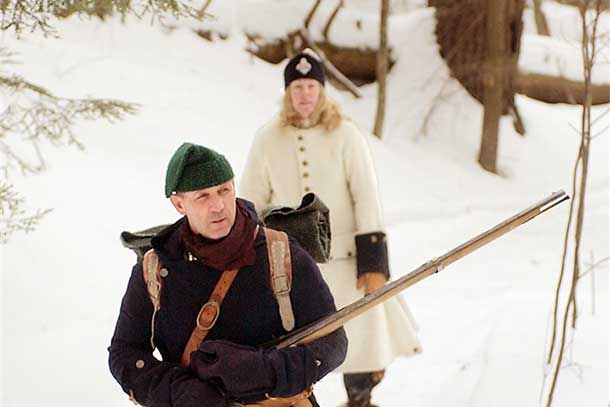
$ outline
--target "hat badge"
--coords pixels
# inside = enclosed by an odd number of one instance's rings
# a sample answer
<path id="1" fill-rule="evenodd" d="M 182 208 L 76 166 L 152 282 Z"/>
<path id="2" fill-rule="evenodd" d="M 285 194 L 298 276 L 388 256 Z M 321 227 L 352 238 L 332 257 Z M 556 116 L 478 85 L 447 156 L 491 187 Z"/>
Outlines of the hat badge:
<path id="1" fill-rule="evenodd" d="M 305 75 L 311 71 L 312 67 L 312 66 L 307 60 L 305 57 L 302 57 L 299 62 L 295 67 L 297 71 L 298 71 L 303 75 Z"/>

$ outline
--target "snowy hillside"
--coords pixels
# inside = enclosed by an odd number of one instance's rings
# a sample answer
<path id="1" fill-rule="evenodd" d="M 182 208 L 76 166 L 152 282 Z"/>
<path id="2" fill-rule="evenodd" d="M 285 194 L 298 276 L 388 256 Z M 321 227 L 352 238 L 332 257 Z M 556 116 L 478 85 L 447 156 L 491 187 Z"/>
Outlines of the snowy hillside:
<path id="1" fill-rule="evenodd" d="M 107 350 L 119 307 L 135 257 L 120 245 L 119 233 L 170 221 L 179 217 L 163 195 L 164 168 L 174 149 L 185 140 L 210 146 L 228 156 L 239 179 L 253 133 L 276 111 L 283 90 L 282 65 L 273 66 L 244 53 L 245 40 L 235 25 L 242 17 L 227 13 L 226 27 L 232 34 L 227 41 L 205 42 L 186 27 L 169 32 L 144 21 L 102 22 L 73 19 L 57 23 L 60 40 L 30 34 L 17 41 L 11 33 L 3 32 L 0 43 L 17 52 L 21 64 L 10 69 L 61 96 L 113 98 L 140 104 L 139 114 L 113 124 L 99 122 L 78 124 L 77 131 L 87 151 L 44 146 L 50 169 L 43 174 L 24 178 L 15 173 L 10 176 L 33 208 L 54 208 L 33 234 L 15 234 L 7 245 L 0 247 L 0 264 L 2 277 L 1 406 L 124 406 L 131 405 L 107 369 Z M 515 133 L 509 118 L 502 118 L 499 152 L 500 176 L 483 172 L 477 163 L 482 115 L 481 107 L 451 78 L 436 49 L 432 10 L 422 9 L 408 15 L 397 28 L 407 35 L 395 43 L 399 59 L 390 76 L 389 110 L 384 141 L 369 138 L 378 173 L 388 231 L 393 278 L 401 276 L 557 190 L 571 191 L 571 176 L 580 138 L 570 126 L 579 127 L 580 110 L 577 106 L 547 105 L 522 96 L 516 99 L 528 133 L 524 138 Z M 374 401 L 384 407 L 493 407 L 539 406 L 545 371 L 545 352 L 569 204 L 565 203 L 403 293 L 419 324 L 423 353 L 415 358 L 396 360 L 388 369 L 387 378 L 374 393 Z M 608 268 L 607 264 L 582 279 L 578 297 L 579 327 L 571 341 L 567 364 L 560 377 L 554 406 L 607 406 L 609 381 L 608 328 Z M 586 262 L 608 257 L 609 239 L 608 164 L 608 130 L 593 141 L 582 254 Z M 329 92 L 364 130 L 373 127 L 376 85 L 367 85 L 362 100 L 330 88 Z M 322 406 L 335 406 L 346 400 L 339 374 L 332 374 L 318 385 L 316 393 Z M 570 70 L 578 71 L 578 60 L 566 58 Z M 0 97 L 2 109 L 11 98 L 6 93 Z M 594 108 L 596 117 L 608 109 L 607 105 Z M 534 57 L 521 64 L 536 64 Z"/>

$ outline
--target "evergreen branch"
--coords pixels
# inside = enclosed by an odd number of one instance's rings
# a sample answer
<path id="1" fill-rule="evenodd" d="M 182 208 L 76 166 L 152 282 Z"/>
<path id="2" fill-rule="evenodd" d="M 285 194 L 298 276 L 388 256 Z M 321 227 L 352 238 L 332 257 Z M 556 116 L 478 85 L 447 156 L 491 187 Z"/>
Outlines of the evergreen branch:
<path id="1" fill-rule="evenodd" d="M 10 170 L 17 168 L 24 175 L 39 173 L 47 168 L 40 146 L 44 140 L 54 145 L 73 145 L 80 149 L 85 148 L 73 131 L 74 127 L 79 121 L 103 119 L 113 122 L 137 111 L 138 105 L 116 100 L 87 98 L 83 99 L 63 98 L 56 96 L 46 89 L 15 75 L 6 75 L 0 70 L 0 89 L 5 89 L 7 105 L 0 113 L 0 153 L 5 159 L 0 162 L 0 238 L 0 244 L 5 243 L 11 234 L 17 231 L 31 232 L 49 210 L 39 210 L 32 214 L 26 214 L 23 209 L 24 201 L 14 190 L 8 180 Z M 0 47 L 0 66 L 16 62 L 11 59 L 14 55 L 5 48 Z M 22 146 L 17 146 L 20 142 L 35 153 L 27 155 Z M 5 13 L 7 2 L 0 1 L 0 9 Z"/>
<path id="2" fill-rule="evenodd" d="M 0 24 L 0 28 L 4 31 L 12 29 L 18 34 L 21 34 L 24 30 L 28 30 L 32 32 L 38 30 L 42 31 L 45 35 L 56 35 L 55 29 L 49 24 L 49 20 L 53 15 L 52 11 L 58 2 L 51 0 L 2 0 L 0 3 L 0 11 L 1 15 Z"/>
<path id="3" fill-rule="evenodd" d="M 167 15 L 176 18 L 190 18 L 201 20 L 208 16 L 205 12 L 205 6 L 198 8 L 192 5 L 192 0 L 181 1 L 175 0 L 142 0 L 138 1 L 124 0 L 0 0 L 0 28 L 4 31 L 12 29 L 19 35 L 26 31 L 33 32 L 39 30 L 46 35 L 57 36 L 55 29 L 50 23 L 51 18 L 64 17 L 74 14 L 82 16 L 96 16 L 102 19 L 114 14 L 118 14 L 123 17 L 130 15 L 134 15 L 139 18 L 150 15 L 164 26 Z"/>
<path id="4" fill-rule="evenodd" d="M 25 90 L 29 90 L 42 96 L 53 97 L 47 90 L 24 79 L 16 75 L 12 75 L 14 76 L 8 77 L 0 76 L 0 87 L 4 87 L 14 92 L 20 92 Z M 5 59 L 0 61 L 6 61 Z"/>
<path id="5" fill-rule="evenodd" d="M 13 233 L 17 231 L 29 232 L 33 231 L 45 215 L 51 211 L 50 209 L 42 210 L 38 210 L 33 214 L 27 214 L 23 208 L 24 201 L 13 189 L 13 185 L 4 182 L 0 182 L 0 244 L 4 244 L 8 241 L 8 237 Z"/>
<path id="6" fill-rule="evenodd" d="M 122 119 L 125 115 L 136 113 L 137 105 L 110 99 L 65 99 L 43 95 L 36 100 L 24 105 L 16 103 L 8 106 L 0 115 L 0 141 L 10 135 L 19 136 L 36 146 L 43 140 L 48 141 L 55 145 L 73 145 L 80 149 L 84 147 L 74 133 L 73 128 L 78 121 L 104 119 L 110 122 Z M 15 165 L 24 173 L 37 173 L 45 166 L 43 162 L 34 164 L 23 158 L 9 148 L 7 144 L 3 142 L 0 149 L 7 158 L 6 163 L 2 168 L 7 172 L 9 168 Z"/>

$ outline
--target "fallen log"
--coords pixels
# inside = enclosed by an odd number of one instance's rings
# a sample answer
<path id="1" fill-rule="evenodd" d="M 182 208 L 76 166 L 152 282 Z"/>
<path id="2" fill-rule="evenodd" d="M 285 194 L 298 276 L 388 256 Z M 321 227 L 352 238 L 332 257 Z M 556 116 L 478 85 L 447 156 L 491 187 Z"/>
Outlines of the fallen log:
<path id="1" fill-rule="evenodd" d="M 353 94 L 356 98 L 360 98 L 363 96 L 355 84 L 333 65 L 331 61 L 326 56 L 324 52 L 313 41 L 309 32 L 306 28 L 301 28 L 300 33 L 306 45 L 313 49 L 320 58 L 325 68 L 327 74 L 333 78 L 342 86 Z"/>
<path id="2" fill-rule="evenodd" d="M 583 104 L 585 99 L 585 91 L 583 82 L 560 77 L 537 73 L 519 72 L 516 76 L 514 85 L 517 93 L 525 95 L 534 99 L 549 103 Z M 591 84 L 591 90 L 592 104 L 595 105 L 610 103 L 610 84 Z"/>
<path id="3" fill-rule="evenodd" d="M 342 73 L 357 85 L 372 83 L 376 80 L 376 66 L 377 50 L 368 48 L 355 48 L 336 45 L 327 41 L 314 41 L 315 46 L 324 53 L 327 59 Z M 283 39 L 269 40 L 256 33 L 246 33 L 249 43 L 246 51 L 270 63 L 277 64 L 301 50 L 303 42 L 311 42 L 302 38 L 300 32 L 298 31 L 287 34 Z M 388 62 L 390 69 L 395 62 L 388 55 Z"/>

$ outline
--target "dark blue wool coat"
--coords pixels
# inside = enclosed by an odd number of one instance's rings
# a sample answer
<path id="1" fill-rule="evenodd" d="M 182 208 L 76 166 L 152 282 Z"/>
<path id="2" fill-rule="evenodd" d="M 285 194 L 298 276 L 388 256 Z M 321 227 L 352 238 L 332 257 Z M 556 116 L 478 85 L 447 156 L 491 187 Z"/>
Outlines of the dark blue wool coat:
<path id="1" fill-rule="evenodd" d="M 169 406 L 178 407 L 224 407 L 230 404 L 230 395 L 223 395 L 214 384 L 200 380 L 191 369 L 185 369 L 180 366 L 181 355 L 195 325 L 196 318 L 203 304 L 207 302 L 222 271 L 206 267 L 195 261 L 188 261 L 178 237 L 178 229 L 184 218 L 153 240 L 152 244 L 169 273 L 163 280 L 161 307 L 156 316 L 154 341 L 162 357 L 162 362 L 153 356 L 150 342 L 153 307 L 147 294 L 140 262 L 134 266 L 121 306 L 119 316 L 109 350 L 110 370 L 127 394 L 132 394 L 140 404 L 153 407 Z M 277 303 L 270 286 L 267 251 L 264 233 L 261 227 L 255 241 L 256 265 L 241 268 L 222 304 L 219 318 L 205 340 L 222 339 L 243 345 L 259 346 L 287 333 L 282 326 Z M 270 395 L 279 397 L 296 394 L 334 369 L 344 361 L 348 342 L 342 328 L 309 344 L 288 348 L 275 353 L 271 361 L 275 371 L 275 387 L 269 390 Z M 336 310 L 334 301 L 314 261 L 295 241 L 290 240 L 293 280 L 290 295 L 295 317 L 295 328 L 301 327 Z M 251 372 L 251 380 L 256 384 L 257 372 Z M 253 206 L 247 208 L 253 213 Z"/>

